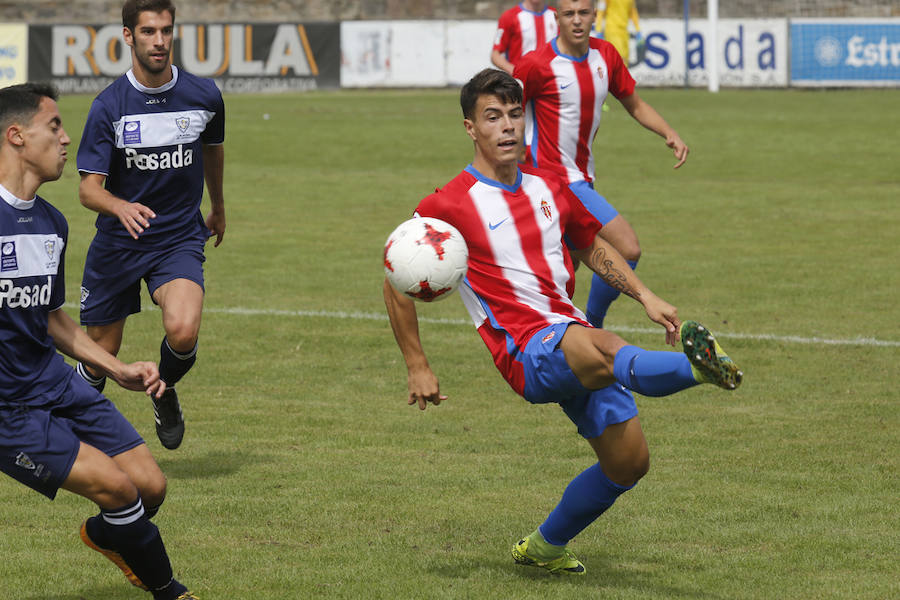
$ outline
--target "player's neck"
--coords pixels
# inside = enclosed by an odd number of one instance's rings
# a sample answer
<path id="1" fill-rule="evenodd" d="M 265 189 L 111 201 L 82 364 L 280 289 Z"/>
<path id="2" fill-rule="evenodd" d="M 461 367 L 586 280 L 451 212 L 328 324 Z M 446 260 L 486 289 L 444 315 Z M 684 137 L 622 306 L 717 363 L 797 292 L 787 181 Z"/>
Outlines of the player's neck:
<path id="1" fill-rule="evenodd" d="M 538 1 L 530 0 L 523 0 L 522 5 L 528 10 L 534 12 L 539 13 L 543 11 L 545 7 L 545 2 L 542 0 Z"/>
<path id="2" fill-rule="evenodd" d="M 511 186 L 515 184 L 518 176 L 518 166 L 516 162 L 508 163 L 493 163 L 484 159 L 481 155 L 476 155 L 472 161 L 472 167 L 484 176 L 488 178 L 506 185 Z"/>
<path id="3" fill-rule="evenodd" d="M 158 73 L 151 72 L 143 68 L 138 61 L 133 61 L 132 72 L 137 82 L 148 88 L 158 88 L 172 81 L 173 77 L 173 72 L 171 63 L 169 63 L 165 69 Z"/>
<path id="4" fill-rule="evenodd" d="M 3 167 L 0 171 L 0 183 L 7 191 L 18 199 L 28 201 L 34 198 L 37 190 L 41 183 L 37 177 L 17 168 L 9 169 Z"/>
<path id="5" fill-rule="evenodd" d="M 557 48 L 561 54 L 574 57 L 580 57 L 587 53 L 590 47 L 590 39 L 586 38 L 584 42 L 574 46 L 567 43 L 563 37 L 559 36 L 557 39 Z"/>

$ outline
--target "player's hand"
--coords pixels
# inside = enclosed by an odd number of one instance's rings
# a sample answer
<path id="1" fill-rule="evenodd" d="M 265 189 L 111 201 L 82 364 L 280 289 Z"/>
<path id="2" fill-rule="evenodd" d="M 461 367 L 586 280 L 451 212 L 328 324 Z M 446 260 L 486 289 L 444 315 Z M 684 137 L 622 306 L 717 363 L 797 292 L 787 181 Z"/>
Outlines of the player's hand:
<path id="1" fill-rule="evenodd" d="M 429 402 L 437 406 L 448 397 L 440 393 L 438 379 L 430 369 L 426 367 L 421 369 L 411 370 L 408 375 L 408 385 L 409 395 L 407 401 L 408 405 L 412 405 L 417 404 L 420 410 L 425 410 Z"/>
<path id="2" fill-rule="evenodd" d="M 673 131 L 666 139 L 666 145 L 673 150 L 674 155 L 678 161 L 673 168 L 677 169 L 686 161 L 689 153 L 689 149 L 685 143 L 681 139 L 679 135 Z"/>
<path id="3" fill-rule="evenodd" d="M 166 389 L 166 384 L 160 377 L 157 365 L 152 362 L 141 361 L 127 364 L 123 363 L 122 368 L 117 372 L 110 374 L 117 383 L 123 388 L 135 391 L 144 391 L 147 395 L 159 398 Z"/>
<path id="4" fill-rule="evenodd" d="M 136 240 L 143 231 L 150 226 L 149 220 L 156 217 L 155 212 L 145 205 L 135 202 L 128 202 L 123 200 L 118 204 L 114 213 L 131 237 Z"/>
<path id="5" fill-rule="evenodd" d="M 217 247 L 222 241 L 225 231 L 225 216 L 224 212 L 210 212 L 205 221 L 210 237 L 216 236 L 216 240 L 213 247 Z"/>
<path id="6" fill-rule="evenodd" d="M 677 315 L 677 308 L 651 293 L 643 298 L 643 303 L 646 313 L 651 320 L 663 326 L 666 330 L 666 344 L 674 346 L 678 339 L 678 332 L 680 325 L 680 320 Z"/>

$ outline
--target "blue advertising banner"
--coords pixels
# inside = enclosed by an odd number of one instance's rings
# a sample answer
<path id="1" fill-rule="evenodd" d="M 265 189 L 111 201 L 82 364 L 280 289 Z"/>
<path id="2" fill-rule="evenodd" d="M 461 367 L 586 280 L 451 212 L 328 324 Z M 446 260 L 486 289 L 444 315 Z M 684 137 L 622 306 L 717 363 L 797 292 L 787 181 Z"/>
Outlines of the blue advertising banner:
<path id="1" fill-rule="evenodd" d="M 792 19 L 790 25 L 791 51 L 791 86 L 900 86 L 900 19 Z"/>

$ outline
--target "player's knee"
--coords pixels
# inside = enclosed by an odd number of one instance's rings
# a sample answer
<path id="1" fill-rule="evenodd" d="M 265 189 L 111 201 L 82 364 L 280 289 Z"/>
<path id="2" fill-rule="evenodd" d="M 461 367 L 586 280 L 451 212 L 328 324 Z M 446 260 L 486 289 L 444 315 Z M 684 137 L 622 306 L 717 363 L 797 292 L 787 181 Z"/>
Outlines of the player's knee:
<path id="1" fill-rule="evenodd" d="M 170 347 L 176 352 L 185 353 L 189 352 L 193 349 L 197 342 L 199 331 L 199 325 L 188 319 L 178 319 L 170 321 L 166 325 L 166 338 Z"/>
<path id="2" fill-rule="evenodd" d="M 622 247 L 617 249 L 626 261 L 637 262 L 641 256 L 641 247 L 636 236 L 631 239 L 623 241 L 621 245 Z"/>
<path id="3" fill-rule="evenodd" d="M 644 476 L 649 472 L 650 464 L 649 450 L 645 446 L 640 449 L 619 457 L 617 461 L 603 465 L 604 471 L 609 479 L 615 483 L 622 486 L 627 487 L 633 486 Z"/>
<path id="4" fill-rule="evenodd" d="M 162 504 L 165 499 L 167 490 L 167 480 L 160 471 L 158 474 L 141 483 L 139 490 L 145 507 L 157 507 Z"/>
<path id="5" fill-rule="evenodd" d="M 93 498 L 97 503 L 106 508 L 113 508 L 122 506 L 134 502 L 139 494 L 139 490 L 124 471 L 116 469 L 111 471 L 104 476 L 102 480 L 98 483 L 96 492 Z"/>

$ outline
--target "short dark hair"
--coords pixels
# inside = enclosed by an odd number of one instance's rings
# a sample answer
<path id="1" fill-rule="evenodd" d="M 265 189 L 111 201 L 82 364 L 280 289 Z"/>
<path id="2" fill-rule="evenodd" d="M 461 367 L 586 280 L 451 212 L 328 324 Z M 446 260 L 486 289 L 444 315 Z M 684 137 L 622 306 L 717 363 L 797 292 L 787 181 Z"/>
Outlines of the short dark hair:
<path id="1" fill-rule="evenodd" d="M 122 18 L 123 26 L 127 28 L 133 33 L 138 21 L 140 13 L 147 11 L 159 13 L 167 10 L 171 15 L 174 24 L 176 10 L 174 5 L 171 0 L 126 0 L 122 9 Z"/>
<path id="2" fill-rule="evenodd" d="M 523 93 L 522 88 L 518 81 L 506 72 L 491 68 L 486 68 L 478 73 L 462 87 L 460 95 L 460 103 L 464 117 L 471 120 L 474 116 L 474 110 L 479 96 L 490 95 L 496 96 L 504 102 L 521 104 L 523 100 Z"/>
<path id="3" fill-rule="evenodd" d="M 11 125 L 15 123 L 25 124 L 30 122 L 39 109 L 42 98 L 47 97 L 55 101 L 59 98 L 58 88 L 48 83 L 25 83 L 6 87 L 0 90 L 0 131 L 4 131 Z"/>

